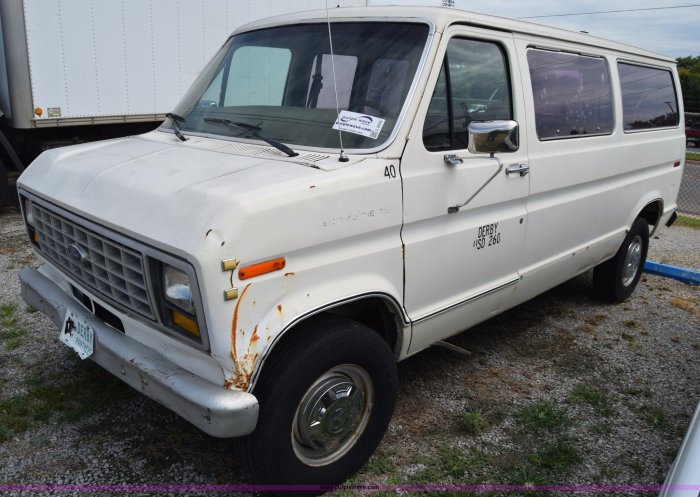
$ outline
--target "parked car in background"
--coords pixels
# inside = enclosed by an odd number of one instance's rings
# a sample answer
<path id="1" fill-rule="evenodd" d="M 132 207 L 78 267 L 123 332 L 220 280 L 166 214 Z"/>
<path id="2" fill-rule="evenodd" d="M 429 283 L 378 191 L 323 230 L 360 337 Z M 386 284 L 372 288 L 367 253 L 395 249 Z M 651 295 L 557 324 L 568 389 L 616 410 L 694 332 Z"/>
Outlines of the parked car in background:
<path id="1" fill-rule="evenodd" d="M 687 144 L 694 146 L 700 146 L 700 113 L 685 113 L 685 129 Z"/>

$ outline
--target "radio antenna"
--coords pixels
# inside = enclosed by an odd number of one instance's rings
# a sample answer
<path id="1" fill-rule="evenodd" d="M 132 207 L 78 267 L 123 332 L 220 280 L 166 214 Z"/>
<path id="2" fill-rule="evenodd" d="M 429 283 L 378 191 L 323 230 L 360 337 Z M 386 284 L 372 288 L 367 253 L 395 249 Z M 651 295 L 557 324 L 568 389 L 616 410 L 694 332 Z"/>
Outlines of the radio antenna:
<path id="1" fill-rule="evenodd" d="M 325 0 L 327 19 L 327 23 L 330 47 L 331 62 L 333 78 L 333 84 L 334 88 L 337 118 L 338 120 L 340 117 L 339 104 L 336 75 L 334 60 L 334 55 L 332 37 L 331 26 L 328 5 L 328 0 Z M 342 130 L 338 128 L 339 135 L 340 149 L 339 162 L 347 162 L 350 160 L 345 153 L 342 140 Z"/>

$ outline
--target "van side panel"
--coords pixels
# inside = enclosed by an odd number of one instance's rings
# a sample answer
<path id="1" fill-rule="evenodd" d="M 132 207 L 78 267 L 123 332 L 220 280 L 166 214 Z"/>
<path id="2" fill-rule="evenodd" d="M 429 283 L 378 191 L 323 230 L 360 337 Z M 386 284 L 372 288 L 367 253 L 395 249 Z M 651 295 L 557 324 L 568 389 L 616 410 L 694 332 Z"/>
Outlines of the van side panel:
<path id="1" fill-rule="evenodd" d="M 526 38 L 517 40 L 523 71 L 523 87 L 528 113 L 526 126 L 532 131 L 527 139 L 530 156 L 530 196 L 527 204 L 528 224 L 520 271 L 523 279 L 516 292 L 515 303 L 523 302 L 613 256 L 624 238 L 627 230 L 644 206 L 655 200 L 662 200 L 665 209 L 673 208 L 682 175 L 682 167 L 675 167 L 676 161 L 683 161 L 685 146 L 682 126 L 631 132 L 623 130 L 621 93 L 616 54 L 600 50 L 593 56 L 604 57 L 610 77 L 614 109 L 614 124 L 612 133 L 600 136 L 580 136 L 541 140 L 536 131 L 538 125 L 531 81 L 528 71 L 527 49 L 533 46 L 551 46 L 555 49 L 580 53 L 583 47 Z M 678 105 L 682 105 L 678 91 Z M 668 63 L 666 69 L 673 69 Z"/>

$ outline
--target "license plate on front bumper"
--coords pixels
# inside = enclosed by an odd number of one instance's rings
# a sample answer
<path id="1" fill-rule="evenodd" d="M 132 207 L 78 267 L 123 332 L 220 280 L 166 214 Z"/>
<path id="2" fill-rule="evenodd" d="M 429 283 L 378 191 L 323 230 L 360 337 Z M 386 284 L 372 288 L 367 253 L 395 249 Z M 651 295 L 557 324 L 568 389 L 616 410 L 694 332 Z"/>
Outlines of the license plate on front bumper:
<path id="1" fill-rule="evenodd" d="M 60 334 L 60 340 L 77 352 L 81 359 L 85 359 L 93 354 L 94 340 L 94 330 L 81 315 L 68 308 L 66 314 Z"/>

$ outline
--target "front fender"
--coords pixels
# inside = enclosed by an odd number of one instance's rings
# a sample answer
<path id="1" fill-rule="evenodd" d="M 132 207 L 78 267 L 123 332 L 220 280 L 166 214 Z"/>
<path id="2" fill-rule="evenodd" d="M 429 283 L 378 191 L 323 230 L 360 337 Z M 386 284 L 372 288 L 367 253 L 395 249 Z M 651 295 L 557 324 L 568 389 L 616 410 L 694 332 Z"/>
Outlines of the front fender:
<path id="1" fill-rule="evenodd" d="M 398 331 L 404 335 L 398 338 L 406 347 L 410 341 L 408 319 L 401 307 L 403 268 L 401 245 L 391 243 L 379 233 L 369 240 L 361 245 L 325 247 L 334 257 L 325 264 L 319 264 L 320 255 L 307 255 L 303 257 L 288 256 L 286 268 L 280 271 L 241 282 L 241 289 L 231 316 L 230 337 L 230 349 L 227 357 L 216 357 L 226 373 L 226 388 L 248 391 L 252 389 L 270 352 L 280 339 L 309 317 L 347 302 L 370 296 L 379 296 L 394 307 L 394 312 L 400 316 L 404 326 Z M 363 251 L 376 246 L 382 246 L 380 250 Z"/>

